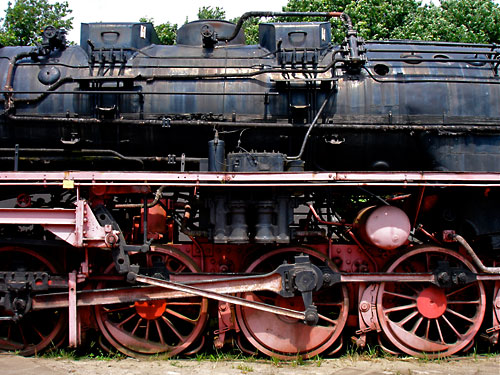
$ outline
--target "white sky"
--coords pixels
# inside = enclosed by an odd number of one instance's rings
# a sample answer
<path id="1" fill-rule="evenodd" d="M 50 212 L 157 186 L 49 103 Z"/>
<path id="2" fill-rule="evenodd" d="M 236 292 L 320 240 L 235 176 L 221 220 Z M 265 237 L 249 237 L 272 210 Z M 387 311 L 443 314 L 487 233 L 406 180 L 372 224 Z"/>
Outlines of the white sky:
<path id="1" fill-rule="evenodd" d="M 281 11 L 283 6 L 287 4 L 287 0 L 253 0 L 249 1 L 239 0 L 67 0 L 73 16 L 73 30 L 69 32 L 68 39 L 78 43 L 80 39 L 80 23 L 93 22 L 136 22 L 142 17 L 154 18 L 155 23 L 176 23 L 180 26 L 188 19 L 192 21 L 196 20 L 198 9 L 204 6 L 220 7 L 225 10 L 227 19 L 239 16 L 248 11 Z M 0 17 L 4 16 L 9 0 L 0 0 Z M 49 0 L 51 4 L 58 0 Z M 13 4 L 16 0 L 10 0 Z"/>

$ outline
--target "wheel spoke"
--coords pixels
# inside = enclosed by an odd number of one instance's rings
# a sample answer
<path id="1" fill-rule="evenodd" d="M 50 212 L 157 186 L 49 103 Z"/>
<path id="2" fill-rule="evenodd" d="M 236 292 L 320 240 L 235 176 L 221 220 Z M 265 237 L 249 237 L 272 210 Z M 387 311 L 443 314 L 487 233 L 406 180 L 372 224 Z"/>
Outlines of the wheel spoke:
<path id="1" fill-rule="evenodd" d="M 405 286 L 412 290 L 415 294 L 416 295 L 417 295 L 422 291 L 415 288 L 415 286 L 410 283 L 405 283 Z"/>
<path id="2" fill-rule="evenodd" d="M 116 326 L 120 328 L 121 327 L 128 322 L 135 316 L 136 316 L 135 310 L 129 317 L 119 323 L 119 324 Z"/>
<path id="3" fill-rule="evenodd" d="M 475 320 L 467 317 L 455 311 L 450 309 L 451 308 L 447 308 L 446 311 L 449 312 L 454 315 L 458 317 L 471 323 L 475 323 Z"/>
<path id="4" fill-rule="evenodd" d="M 401 327 L 403 326 L 412 319 L 420 313 L 417 311 L 415 311 L 410 314 L 404 319 L 396 324 Z"/>
<path id="5" fill-rule="evenodd" d="M 36 326 L 32 323 L 31 326 L 32 324 L 32 330 L 42 339 L 44 339 L 45 336 L 38 330 Z"/>
<path id="6" fill-rule="evenodd" d="M 426 333 L 425 336 L 426 339 L 429 339 L 430 325 L 430 321 L 431 323 L 430 319 L 427 319 Z"/>
<path id="7" fill-rule="evenodd" d="M 188 317 L 182 314 L 171 309 L 168 309 L 168 307 L 165 311 L 166 313 L 176 317 L 182 320 L 192 324 L 196 324 L 198 320 L 195 320 Z"/>
<path id="8" fill-rule="evenodd" d="M 164 321 L 173 333 L 182 341 L 184 340 L 184 336 L 180 334 L 171 322 L 166 317 L 162 316 L 163 321 Z"/>
<path id="9" fill-rule="evenodd" d="M 146 320 L 146 324 L 145 339 L 148 340 L 149 338 L 150 322 L 150 320 Z"/>
<path id="10" fill-rule="evenodd" d="M 452 296 L 454 295 L 462 292 L 474 285 L 475 284 L 469 284 L 465 286 L 446 295 L 447 299 Z"/>
<path id="11" fill-rule="evenodd" d="M 414 325 L 411 331 L 410 332 L 410 333 L 415 334 L 418 329 L 420 326 L 424 318 L 425 317 L 421 316 Z"/>
<path id="12" fill-rule="evenodd" d="M 401 298 L 406 299 L 415 300 L 418 298 L 415 295 L 411 296 L 403 294 L 392 292 L 384 290 L 384 294 L 385 294 Z"/>
<path id="13" fill-rule="evenodd" d="M 179 273 L 180 273 L 186 269 L 186 266 L 183 264 L 181 264 L 179 268 L 174 272 Z"/>
<path id="14" fill-rule="evenodd" d="M 453 304 L 464 304 L 473 305 L 477 305 L 481 302 L 479 300 L 476 300 L 472 301 L 447 301 L 447 303 L 448 305 Z"/>
<path id="15" fill-rule="evenodd" d="M 443 319 L 453 331 L 457 337 L 457 338 L 461 340 L 463 336 L 459 333 L 456 329 L 446 317 L 444 314 L 442 317 Z"/>
<path id="16" fill-rule="evenodd" d="M 130 306 L 126 306 L 113 309 L 105 309 L 106 313 L 108 313 L 108 314 L 127 310 L 132 309 L 135 307 L 132 305 L 128 305 Z"/>
<path id="17" fill-rule="evenodd" d="M 321 319 L 334 325 L 334 326 L 338 324 L 338 321 L 336 320 L 331 319 L 321 314 L 318 314 L 318 317 Z"/>
<path id="18" fill-rule="evenodd" d="M 162 332 L 159 322 L 160 322 L 159 319 L 156 319 L 155 322 L 156 327 L 159 338 L 162 345 L 165 345 L 165 343 Z"/>
<path id="19" fill-rule="evenodd" d="M 143 318 L 140 317 L 136 325 L 132 331 L 131 334 L 134 335 L 135 335 L 135 333 L 139 327 L 141 322 L 143 321 Z"/>
<path id="20" fill-rule="evenodd" d="M 440 339 L 442 344 L 446 344 L 444 340 L 440 325 L 438 319 L 435 319 L 436 324 Z"/>
<path id="21" fill-rule="evenodd" d="M 26 339 L 24 333 L 23 329 L 21 325 L 18 325 L 18 327 L 22 340 L 24 346 L 27 346 L 28 344 Z"/>
<path id="22" fill-rule="evenodd" d="M 417 305 L 418 304 L 414 303 L 409 305 L 398 306 L 384 310 L 386 314 L 391 313 L 397 311 L 401 311 L 411 309 L 417 307 Z"/>

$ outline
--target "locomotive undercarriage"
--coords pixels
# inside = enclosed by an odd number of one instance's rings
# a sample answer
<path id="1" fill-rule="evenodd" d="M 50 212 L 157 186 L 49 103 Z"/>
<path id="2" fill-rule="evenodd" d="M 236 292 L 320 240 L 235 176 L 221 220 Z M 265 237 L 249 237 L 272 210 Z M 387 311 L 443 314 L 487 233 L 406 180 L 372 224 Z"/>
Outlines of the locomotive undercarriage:
<path id="1" fill-rule="evenodd" d="M 213 346 L 221 348 L 236 344 L 243 350 L 283 358 L 332 355 L 343 347 L 350 336 L 358 346 L 374 341 L 391 351 L 418 356 L 442 357 L 468 350 L 483 335 L 491 345 L 498 343 L 500 282 L 497 210 L 500 177 L 493 173 L 380 173 L 236 173 L 46 172 L 3 172 L 0 217 L 2 235 L 0 283 L 0 348 L 28 355 L 59 345 L 79 346 L 96 331 L 104 344 L 131 356 L 192 354 Z M 380 216 L 385 217 L 378 229 L 390 232 L 378 238 L 368 223 Z M 410 230 L 393 223 L 407 220 Z"/>

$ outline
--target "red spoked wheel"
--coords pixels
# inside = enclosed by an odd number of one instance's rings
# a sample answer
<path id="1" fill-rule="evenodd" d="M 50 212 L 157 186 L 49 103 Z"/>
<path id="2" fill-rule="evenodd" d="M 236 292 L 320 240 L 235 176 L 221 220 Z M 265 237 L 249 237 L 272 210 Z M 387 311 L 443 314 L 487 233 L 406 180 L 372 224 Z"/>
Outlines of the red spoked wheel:
<path id="1" fill-rule="evenodd" d="M 67 315 L 65 310 L 45 309 L 47 310 L 30 311 L 21 319 L 16 322 L 6 320 L 0 321 L 0 350 L 9 351 L 13 351 L 21 355 L 27 356 L 37 354 L 48 348 L 55 348 L 61 344 L 64 340 L 66 329 Z M 0 271 L 33 272 L 46 272 L 50 274 L 57 274 L 57 270 L 54 264 L 34 250 L 18 247 L 6 247 L 0 249 Z M 4 316 L 9 315 L 0 308 L 0 316 Z"/>
<path id="2" fill-rule="evenodd" d="M 485 311 L 486 303 L 485 290 L 482 282 L 477 281 L 463 285 L 455 286 L 448 288 L 441 288 L 429 283 L 389 282 L 381 283 L 377 299 L 377 311 L 380 324 L 383 332 L 390 342 L 406 354 L 431 358 L 450 356 L 469 346 L 480 329 Z M 447 262 L 450 267 L 466 268 L 475 272 L 469 261 L 459 254 L 451 250 L 435 247 L 425 247 L 412 250 L 402 256 L 388 268 L 387 272 L 413 273 L 434 271 L 439 266 L 439 262 Z"/>
<path id="3" fill-rule="evenodd" d="M 238 322 L 243 333 L 249 342 L 264 354 L 281 359 L 309 358 L 328 350 L 340 335 L 347 320 L 349 302 L 346 286 L 336 286 L 318 291 L 313 294 L 313 302 L 317 307 L 320 318 L 317 326 L 309 326 L 296 319 L 281 316 L 245 307 L 237 306 L 236 311 Z M 262 255 L 248 267 L 247 272 L 256 272 L 263 273 L 272 271 L 285 261 L 293 264 L 295 256 L 302 253 L 309 255 L 312 263 L 323 266 L 326 262 L 330 268 L 335 269 L 334 265 L 326 256 L 311 249 L 298 247 L 279 249 Z M 290 298 L 284 298 L 274 293 L 268 292 L 258 292 L 256 293 L 246 293 L 242 296 L 249 300 L 256 301 L 299 311 L 304 311 L 304 305 L 301 296 Z"/>
<path id="4" fill-rule="evenodd" d="M 125 354 L 134 357 L 161 354 L 168 356 L 174 356 L 185 350 L 198 339 L 203 332 L 207 318 L 208 303 L 207 299 L 199 297 L 167 300 L 162 299 L 123 304 L 96 306 L 95 311 L 97 321 L 102 334 L 116 349 Z M 149 253 L 131 255 L 131 262 L 146 267 L 151 267 L 155 264 L 164 264 L 169 273 L 184 273 L 199 272 L 198 267 L 191 258 L 174 248 L 155 246 Z M 105 288 L 113 286 L 110 282 L 99 284 L 97 288 Z M 105 272 L 110 273 L 114 272 L 114 265 L 110 265 Z"/>

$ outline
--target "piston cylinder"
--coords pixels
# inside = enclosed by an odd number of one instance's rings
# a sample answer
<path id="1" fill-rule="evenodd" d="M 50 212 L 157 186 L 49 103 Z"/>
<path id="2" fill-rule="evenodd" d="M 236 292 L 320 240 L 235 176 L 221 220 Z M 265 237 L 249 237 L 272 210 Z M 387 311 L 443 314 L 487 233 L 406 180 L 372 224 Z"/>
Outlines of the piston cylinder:
<path id="1" fill-rule="evenodd" d="M 385 250 L 393 250 L 403 245 L 407 240 L 410 233 L 411 227 L 409 219 L 404 211 L 394 206 L 383 206 L 379 207 L 373 206 L 364 209 L 359 213 L 354 223 L 354 228 L 363 241 L 369 244 Z"/>

